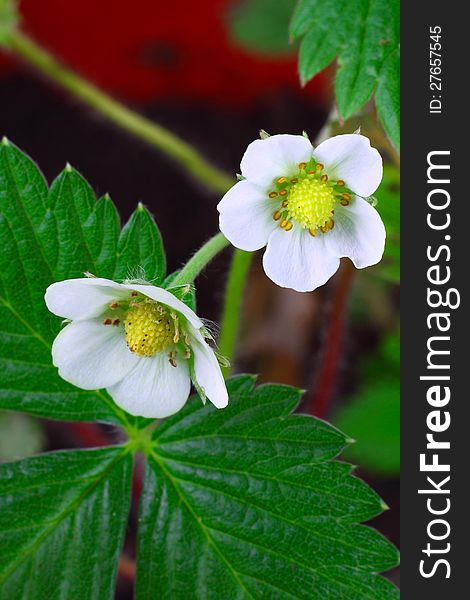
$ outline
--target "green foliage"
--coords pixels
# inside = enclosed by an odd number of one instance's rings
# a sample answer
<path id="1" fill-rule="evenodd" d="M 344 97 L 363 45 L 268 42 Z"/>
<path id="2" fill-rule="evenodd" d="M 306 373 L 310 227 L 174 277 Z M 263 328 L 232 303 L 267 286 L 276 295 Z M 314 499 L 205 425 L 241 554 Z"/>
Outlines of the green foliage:
<path id="1" fill-rule="evenodd" d="M 143 205 L 139 204 L 137 209 L 123 229 L 119 239 L 118 248 L 118 258 L 114 278 L 118 280 L 129 278 L 143 278 L 155 285 L 161 285 L 166 271 L 166 260 L 160 233 L 153 219 Z"/>
<path id="2" fill-rule="evenodd" d="M 392 52 L 384 63 L 380 73 L 378 86 L 376 93 L 376 104 L 379 115 L 390 138 L 398 150 L 400 146 L 400 49 L 398 48 Z"/>
<path id="3" fill-rule="evenodd" d="M 254 377 L 242 376 L 228 380 L 229 408 L 220 411 L 193 396 L 184 409 L 155 428 L 152 421 L 129 418 L 104 392 L 83 392 L 61 381 L 51 364 L 50 345 L 60 326 L 59 320 L 47 312 L 43 292 L 52 281 L 81 275 L 84 270 L 103 277 L 142 276 L 170 287 L 174 274 L 165 279 L 165 261 L 160 236 L 152 219 L 141 205 L 121 232 L 115 207 L 107 196 L 97 201 L 87 182 L 68 165 L 49 188 L 34 163 L 5 139 L 0 150 L 0 407 L 65 420 L 100 420 L 123 425 L 130 439 L 124 445 L 94 450 L 60 451 L 0 466 L 0 600 L 78 598 L 82 600 L 113 599 L 117 567 L 128 517 L 133 455 L 139 450 L 146 455 L 147 465 L 139 518 L 137 600 L 161 598 L 265 598 L 398 599 L 397 588 L 375 573 L 396 566 L 396 549 L 374 530 L 358 524 L 382 512 L 383 502 L 368 486 L 352 475 L 350 466 L 333 460 L 350 441 L 336 428 L 310 416 L 292 414 L 300 398 L 299 389 L 269 384 L 254 389 Z M 192 290 L 186 302 L 194 302 Z"/>
<path id="4" fill-rule="evenodd" d="M 149 600 L 155 598 L 155 590 L 162 590 L 161 598 L 209 600 L 219 598 L 222 590 L 226 598 L 342 598 L 352 600 L 397 598 L 397 591 L 391 584 L 373 573 L 395 566 L 397 558 L 395 549 L 374 530 L 357 525 L 358 521 L 370 519 L 384 509 L 381 500 L 364 483 L 352 476 L 349 465 L 331 461 L 347 444 L 346 436 L 324 422 L 304 415 L 291 415 L 301 397 L 299 391 L 286 386 L 266 385 L 253 389 L 253 377 L 241 376 L 229 381 L 230 407 L 222 412 L 194 401 L 159 427 L 154 434 L 155 444 L 149 455 L 139 522 L 137 600 Z"/>
<path id="5" fill-rule="evenodd" d="M 65 451 L 48 454 L 0 466 L 0 600 L 23 600 L 28 597 L 37 600 L 52 600 L 63 598 L 86 600 L 98 599 L 105 600 L 114 598 L 115 577 L 129 511 L 132 460 L 130 454 L 121 448 L 108 448 L 96 450 Z"/>
<path id="6" fill-rule="evenodd" d="M 343 428 L 358 441 L 345 452 L 345 457 L 372 472 L 388 476 L 398 476 L 400 471 L 400 357 L 399 339 L 398 334 L 388 338 L 378 354 L 366 363 L 359 390 L 337 416 L 334 421 L 339 427 Z"/>
<path id="7" fill-rule="evenodd" d="M 49 190 L 43 177 L 34 163 L 12 144 L 5 140 L 0 145 L 0 314 L 0 408 L 27 412 L 56 419 L 90 421 L 127 422 L 128 418 L 112 401 L 104 391 L 91 392 L 79 390 L 62 380 L 51 363 L 51 343 L 61 327 L 60 320 L 49 313 L 44 302 L 44 293 L 48 285 L 59 280 L 82 276 L 87 271 L 97 276 L 120 279 L 135 274 L 159 284 L 165 276 L 165 257 L 160 235 L 155 223 L 144 207 L 140 206 L 120 233 L 118 214 L 108 196 L 97 201 L 88 183 L 68 165 L 52 184 Z"/>
<path id="8" fill-rule="evenodd" d="M 269 56 L 278 55 L 285 55 L 293 53 L 295 49 L 289 42 L 288 26 L 291 14 L 294 9 L 296 0 L 242 0 L 233 8 L 230 17 L 230 31 L 234 40 L 249 51 L 256 54 Z"/>
<path id="9" fill-rule="evenodd" d="M 399 147 L 399 0 L 300 0 L 291 21 L 290 32 L 293 39 L 302 38 L 299 55 L 299 74 L 302 84 L 306 83 L 338 57 L 338 70 L 336 80 L 336 95 L 340 116 L 348 118 L 360 109 L 377 89 L 376 100 L 377 108 L 385 128 L 395 146 Z"/>

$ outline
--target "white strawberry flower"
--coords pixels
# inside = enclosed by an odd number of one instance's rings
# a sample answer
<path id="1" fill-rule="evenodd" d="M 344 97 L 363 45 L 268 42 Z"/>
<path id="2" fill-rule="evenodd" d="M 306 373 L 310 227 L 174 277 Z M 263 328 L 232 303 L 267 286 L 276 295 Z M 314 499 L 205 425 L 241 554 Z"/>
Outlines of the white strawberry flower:
<path id="1" fill-rule="evenodd" d="M 324 284 L 338 269 L 341 257 L 349 257 L 358 269 L 378 263 L 383 255 L 386 231 L 379 215 L 366 199 L 374 193 L 381 181 L 383 172 L 381 155 L 371 146 L 368 138 L 358 134 L 339 135 L 328 139 L 315 148 L 305 136 L 285 134 L 267 137 L 251 142 L 241 161 L 241 180 L 228 191 L 218 205 L 220 216 L 220 230 L 234 246 L 247 251 L 254 251 L 267 246 L 263 259 L 264 270 L 270 279 L 280 286 L 300 291 L 311 291 Z"/>
<path id="2" fill-rule="evenodd" d="M 107 279 L 93 277 L 67 280 L 52 284 L 46 291 L 45 300 L 48 308 L 52 313 L 70 321 L 55 339 L 52 349 L 53 362 L 62 378 L 82 389 L 91 390 L 105 388 L 117 404 L 131 414 L 151 418 L 164 418 L 180 410 L 188 399 L 192 380 L 202 397 L 206 397 L 218 408 L 224 408 L 228 402 L 227 390 L 216 356 L 204 338 L 209 337 L 200 318 L 186 305 L 167 290 L 151 285 L 128 283 L 120 284 Z"/>

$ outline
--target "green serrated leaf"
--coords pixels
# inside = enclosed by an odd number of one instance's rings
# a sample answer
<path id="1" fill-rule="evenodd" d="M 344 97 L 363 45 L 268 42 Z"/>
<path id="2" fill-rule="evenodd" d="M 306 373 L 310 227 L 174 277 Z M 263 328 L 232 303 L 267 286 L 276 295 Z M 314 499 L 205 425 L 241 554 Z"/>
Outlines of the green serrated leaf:
<path id="1" fill-rule="evenodd" d="M 309 2 L 299 3 L 298 8 L 294 15 L 291 27 L 291 35 L 296 38 L 306 33 L 299 50 L 299 74 L 303 85 L 327 66 L 336 56 L 342 47 L 346 33 L 344 28 L 335 28 L 332 24 L 348 20 L 352 2 L 345 0 L 339 0 L 330 3 L 326 2 L 322 11 L 322 18 L 314 18 L 317 1 L 313 0 Z"/>
<path id="2" fill-rule="evenodd" d="M 131 456 L 124 448 L 106 448 L 97 450 L 57 452 L 0 466 L 0 600 L 23 600 L 28 597 L 37 600 L 53 600 L 63 598 L 86 600 L 111 600 L 114 596 L 118 559 L 122 546 L 129 508 L 132 464 Z"/>
<path id="3" fill-rule="evenodd" d="M 68 165 L 51 185 L 49 197 L 50 208 L 55 216 L 57 227 L 58 255 L 54 270 L 58 280 L 83 276 L 85 272 L 106 277 L 111 277 L 113 272 L 99 264 L 104 258 L 108 260 L 116 255 L 116 246 L 119 229 L 116 225 L 119 221 L 116 213 L 112 215 L 108 226 L 109 211 L 103 210 L 103 201 L 97 203 L 95 194 L 84 178 Z M 114 252 L 110 256 L 107 252 L 110 247 Z M 103 233 L 106 229 L 107 238 L 103 238 Z"/>
<path id="4" fill-rule="evenodd" d="M 96 271 L 104 277 L 111 278 L 113 277 L 116 266 L 118 248 L 117 248 L 120 231 L 120 219 L 116 208 L 109 196 L 105 195 L 104 197 L 100 198 L 94 208 L 93 212 L 89 218 L 87 224 L 88 228 L 97 230 L 97 235 L 100 240 L 100 247 L 95 259 Z"/>
<path id="5" fill-rule="evenodd" d="M 398 592 L 390 583 L 374 574 L 396 565 L 397 555 L 392 545 L 372 529 L 358 525 L 358 521 L 370 519 L 384 510 L 380 498 L 365 484 L 353 476 L 349 465 L 330 461 L 348 444 L 345 436 L 331 425 L 309 416 L 291 414 L 300 399 L 300 390 L 281 385 L 262 385 L 255 389 L 253 377 L 241 376 L 229 380 L 230 404 L 224 411 L 203 405 L 194 397 L 183 410 L 163 423 L 154 433 L 154 446 L 149 455 L 139 521 L 137 600 L 153 600 L 157 589 L 161 598 L 205 600 L 218 599 L 223 589 L 224 598 L 329 598 L 353 600 L 398 598 Z"/>
<path id="6" fill-rule="evenodd" d="M 161 236 L 153 218 L 143 205 L 139 203 L 138 207 L 124 227 L 119 238 L 118 251 L 118 258 L 114 278 L 118 280 L 131 279 L 144 279 L 158 286 L 163 281 L 166 271 L 166 260 Z"/>
<path id="7" fill-rule="evenodd" d="M 392 53 L 384 63 L 379 77 L 379 81 L 376 94 L 376 102 L 378 113 L 389 137 L 398 151 L 400 148 L 400 52 L 399 49 Z"/>
<path id="8" fill-rule="evenodd" d="M 44 300 L 44 292 L 51 283 L 63 279 L 82 276 L 86 270 L 98 276 L 110 277 L 125 264 L 128 270 L 144 267 L 143 278 L 152 279 L 164 271 L 164 262 L 158 230 L 146 211 L 140 207 L 120 236 L 118 253 L 119 220 L 115 207 L 107 196 L 98 201 L 88 183 L 68 165 L 49 189 L 36 164 L 5 138 L 0 145 L 0 311 L 0 408 L 20 411 L 56 419 L 90 421 L 98 420 L 126 424 L 129 419 L 104 391 L 83 391 L 63 381 L 51 362 L 51 345 L 61 326 L 60 320 L 47 311 Z M 155 256 L 143 260 L 142 252 L 155 250 Z M 136 242 L 137 252 L 131 245 Z"/>
<path id="9" fill-rule="evenodd" d="M 339 57 L 339 68 L 336 81 L 336 93 L 339 111 L 344 118 L 348 118 L 366 103 L 376 88 L 382 65 L 391 52 L 396 48 L 399 40 L 398 33 L 398 0 L 356 0 L 354 4 L 356 9 L 352 14 L 350 22 L 351 28 L 346 37 L 346 42 Z"/>
<path id="10" fill-rule="evenodd" d="M 396 101 L 399 66 L 397 61 L 399 41 L 399 0 L 300 0 L 294 13 L 290 27 L 291 36 L 295 39 L 302 37 L 299 56 L 299 77 L 305 84 L 337 57 L 339 66 L 336 79 L 336 95 L 340 117 L 348 118 L 360 109 L 372 96 L 378 85 L 380 93 L 378 100 L 379 112 L 387 131 L 395 145 L 399 136 L 399 106 Z"/>

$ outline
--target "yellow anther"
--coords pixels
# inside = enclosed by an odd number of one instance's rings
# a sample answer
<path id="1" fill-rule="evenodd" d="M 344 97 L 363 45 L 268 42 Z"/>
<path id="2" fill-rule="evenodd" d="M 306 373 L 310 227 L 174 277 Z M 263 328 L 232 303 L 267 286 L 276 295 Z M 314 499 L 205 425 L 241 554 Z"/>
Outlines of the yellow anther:
<path id="1" fill-rule="evenodd" d="M 340 204 L 343 206 L 348 206 L 351 200 L 351 196 L 350 194 L 345 192 L 341 196 Z"/>
<path id="2" fill-rule="evenodd" d="M 298 166 L 300 170 L 304 170 L 306 167 L 307 163 L 303 162 L 302 162 L 298 164 Z"/>
<path id="3" fill-rule="evenodd" d="M 317 163 L 316 166 L 316 170 L 318 171 L 322 171 L 324 169 L 324 165 L 321 163 Z"/>
<path id="4" fill-rule="evenodd" d="M 273 215 L 273 219 L 276 221 L 278 221 L 281 217 L 282 216 L 280 211 L 276 211 Z"/>
<path id="5" fill-rule="evenodd" d="M 293 226 L 292 222 L 288 222 L 288 224 L 284 227 L 285 231 L 290 231 L 293 227 Z"/>
<path id="6" fill-rule="evenodd" d="M 274 198 L 278 196 L 278 193 L 275 191 L 271 191 L 269 194 L 269 198 Z"/>
<path id="7" fill-rule="evenodd" d="M 287 191 L 288 190 L 284 189 L 280 191 L 279 194 L 281 196 L 283 196 L 287 195 Z"/>
<path id="8" fill-rule="evenodd" d="M 327 174 L 323 174 L 320 178 L 320 180 L 324 182 L 328 181 L 328 176 Z"/>
<path id="9" fill-rule="evenodd" d="M 179 325 L 179 321 L 177 316 L 176 313 L 172 312 L 171 314 L 170 312 L 170 316 L 173 320 L 173 323 L 175 332 L 173 337 L 173 341 L 175 344 L 179 342 L 180 336 Z"/>
<path id="10" fill-rule="evenodd" d="M 287 178 L 285 177 L 281 177 L 277 179 L 277 184 L 281 185 L 287 182 Z"/>
<path id="11" fill-rule="evenodd" d="M 286 208 L 288 205 L 288 201 L 286 198 L 284 201 L 283 199 L 282 206 L 284 208 Z"/>
<path id="12" fill-rule="evenodd" d="M 174 351 L 169 352 L 168 356 L 170 364 L 174 367 L 175 367 L 176 369 L 177 365 L 176 359 L 177 355 L 176 351 L 172 350 Z"/>
<path id="13" fill-rule="evenodd" d="M 296 177 L 295 177 L 291 179 L 291 183 L 294 184 L 298 182 L 298 178 Z"/>
<path id="14" fill-rule="evenodd" d="M 345 185 L 345 181 L 343 180 L 339 180 L 336 182 L 339 187 L 344 187 Z"/>
<path id="15" fill-rule="evenodd" d="M 289 225 L 289 221 L 285 219 L 283 219 L 280 224 L 280 227 L 284 229 Z"/>
<path id="16" fill-rule="evenodd" d="M 340 202 L 341 205 L 344 206 L 348 206 L 350 203 L 350 201 L 345 199 L 341 199 Z"/>
<path id="17" fill-rule="evenodd" d="M 334 221 L 331 219 L 328 221 L 322 226 L 320 228 L 323 233 L 325 233 L 333 229 L 334 225 Z"/>
<path id="18" fill-rule="evenodd" d="M 316 228 L 311 228 L 308 230 L 311 236 L 315 237 L 317 236 L 317 232 Z"/>

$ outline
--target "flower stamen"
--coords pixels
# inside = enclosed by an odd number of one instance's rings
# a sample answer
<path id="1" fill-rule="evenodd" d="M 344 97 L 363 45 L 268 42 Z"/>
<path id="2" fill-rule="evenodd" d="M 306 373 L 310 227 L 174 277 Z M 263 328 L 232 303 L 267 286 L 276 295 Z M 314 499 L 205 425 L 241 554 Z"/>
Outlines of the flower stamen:
<path id="1" fill-rule="evenodd" d="M 177 366 L 176 357 L 177 359 L 177 353 L 175 350 L 171 350 L 168 355 L 169 361 L 171 365 L 172 366 L 176 368 Z"/>
<path id="2" fill-rule="evenodd" d="M 326 233 L 334 227 L 333 215 L 337 204 L 348 206 L 353 196 L 347 191 L 337 190 L 346 186 L 344 180 L 330 180 L 328 174 L 324 172 L 324 164 L 316 162 L 313 157 L 309 162 L 298 163 L 299 174 L 289 178 L 285 176 L 279 177 L 273 181 L 278 187 L 277 191 L 268 192 L 269 198 L 280 197 L 281 203 L 278 210 L 273 213 L 273 220 L 280 221 L 279 226 L 285 231 L 291 231 L 296 223 L 302 228 L 308 230 L 313 237 L 317 236 L 319 232 Z"/>

